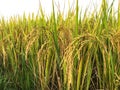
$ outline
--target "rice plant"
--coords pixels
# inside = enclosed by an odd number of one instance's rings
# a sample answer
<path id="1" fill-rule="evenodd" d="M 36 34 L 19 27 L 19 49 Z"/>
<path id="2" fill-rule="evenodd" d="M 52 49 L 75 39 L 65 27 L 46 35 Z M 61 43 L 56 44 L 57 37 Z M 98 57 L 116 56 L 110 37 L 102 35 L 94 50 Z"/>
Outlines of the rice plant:
<path id="1" fill-rule="evenodd" d="M 115 12 L 113 6 L 114 0 L 109 8 L 107 0 L 102 0 L 101 8 L 100 8 L 99 12 L 94 11 L 87 17 L 87 9 L 83 17 L 79 16 L 80 10 L 78 4 L 78 0 L 76 0 L 76 6 L 73 10 L 69 10 L 67 17 L 64 18 L 63 14 L 60 12 L 56 15 L 55 9 L 54 0 L 52 1 L 53 10 L 50 17 L 45 16 L 43 12 L 42 7 L 40 7 L 40 16 L 39 14 L 35 16 L 34 14 L 28 16 L 28 18 L 24 13 L 23 17 L 11 17 L 7 22 L 3 17 L 0 21 L 0 90 L 95 90 L 99 89 L 108 90 L 119 90 L 120 88 L 120 29 L 120 18 L 119 5 L 118 8 L 117 17 L 115 16 Z"/>

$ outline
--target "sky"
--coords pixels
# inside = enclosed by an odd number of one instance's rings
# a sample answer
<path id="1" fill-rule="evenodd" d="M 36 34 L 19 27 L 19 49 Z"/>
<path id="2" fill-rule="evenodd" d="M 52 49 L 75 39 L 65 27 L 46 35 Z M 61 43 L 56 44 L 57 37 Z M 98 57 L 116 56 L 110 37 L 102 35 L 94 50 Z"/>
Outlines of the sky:
<path id="1" fill-rule="evenodd" d="M 8 19 L 12 16 L 19 16 L 17 15 L 21 16 L 25 13 L 27 15 L 34 13 L 36 16 L 38 13 L 40 5 L 42 5 L 43 10 L 46 15 L 49 16 L 52 11 L 52 0 L 0 0 L 0 18 L 3 17 L 6 19 Z M 68 7 L 73 8 L 75 6 L 76 2 L 76 0 L 54 0 L 55 8 L 56 11 L 61 10 L 59 11 L 64 12 L 64 15 L 66 15 L 68 10 Z M 79 0 L 79 4 L 80 10 L 81 8 L 83 13 L 87 7 L 88 9 L 88 11 L 91 12 L 95 9 L 93 8 L 97 8 L 99 11 L 100 5 L 102 0 Z M 115 0 L 114 6 L 115 10 L 117 10 L 118 4 L 118 0 Z M 113 0 L 107 0 L 109 1 L 109 6 L 110 4 Z"/>

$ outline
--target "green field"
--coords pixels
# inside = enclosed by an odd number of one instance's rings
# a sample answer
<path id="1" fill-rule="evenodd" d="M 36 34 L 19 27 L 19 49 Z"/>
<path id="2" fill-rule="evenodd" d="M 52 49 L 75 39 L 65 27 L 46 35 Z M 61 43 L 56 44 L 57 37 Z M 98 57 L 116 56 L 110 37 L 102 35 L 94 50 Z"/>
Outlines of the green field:
<path id="1" fill-rule="evenodd" d="M 118 11 L 116 13 L 113 7 L 113 2 L 109 8 L 106 0 L 102 0 L 101 8 L 98 12 L 94 11 L 88 16 L 86 11 L 83 18 L 81 18 L 80 9 L 77 3 L 74 10 L 69 10 L 66 18 L 63 18 L 63 14 L 60 12 L 58 12 L 56 17 L 54 3 L 53 6 L 53 11 L 49 18 L 43 13 L 42 6 L 40 9 L 40 15 L 35 16 L 33 13 L 32 16 L 25 17 L 27 16 L 24 13 L 23 17 L 11 17 L 8 22 L 3 17 L 0 21 L 0 90 L 120 90 L 120 7 L 118 7 Z"/>

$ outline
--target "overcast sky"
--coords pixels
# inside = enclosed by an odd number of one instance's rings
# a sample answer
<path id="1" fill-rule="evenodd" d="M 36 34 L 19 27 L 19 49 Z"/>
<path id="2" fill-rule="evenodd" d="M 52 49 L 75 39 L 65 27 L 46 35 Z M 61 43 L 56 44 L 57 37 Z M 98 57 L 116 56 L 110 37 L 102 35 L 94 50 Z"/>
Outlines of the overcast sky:
<path id="1" fill-rule="evenodd" d="M 23 15 L 24 11 L 25 12 L 27 16 L 30 13 L 34 13 L 36 15 L 38 12 L 40 3 L 38 2 L 41 2 L 41 4 L 46 15 L 50 15 L 50 14 L 52 10 L 52 0 L 0 0 L 0 17 L 3 16 L 7 19 L 8 18 L 11 16 Z M 79 0 L 79 6 L 82 10 L 83 11 L 87 8 L 85 7 L 89 7 L 89 10 L 90 12 L 94 10 L 95 7 L 96 9 L 96 6 L 99 10 L 100 5 L 102 0 Z M 69 7 L 68 1 L 70 1 L 70 7 L 73 8 L 71 7 L 75 5 L 75 1 L 77 0 L 54 0 L 55 2 L 55 7 L 57 11 L 58 9 L 56 8 L 60 8 L 61 11 L 64 11 L 65 14 L 68 10 L 68 6 Z M 115 2 L 114 6 L 117 11 L 118 1 L 118 0 L 115 0 Z M 109 5 L 113 0 L 108 0 L 109 1 Z"/>

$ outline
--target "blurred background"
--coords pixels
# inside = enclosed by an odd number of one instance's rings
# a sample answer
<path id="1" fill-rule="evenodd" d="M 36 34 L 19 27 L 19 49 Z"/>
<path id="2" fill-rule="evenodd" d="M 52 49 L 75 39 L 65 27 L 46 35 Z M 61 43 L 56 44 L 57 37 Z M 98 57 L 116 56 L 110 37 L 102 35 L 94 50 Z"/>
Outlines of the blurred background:
<path id="1" fill-rule="evenodd" d="M 6 19 L 8 19 L 12 16 L 19 16 L 17 15 L 22 16 L 25 12 L 26 16 L 33 13 L 36 15 L 38 14 L 39 8 L 41 5 L 43 9 L 43 10 L 48 17 L 52 11 L 52 0 L 0 0 L 0 18 L 3 17 Z M 97 10 L 98 11 L 100 7 L 101 3 L 102 0 L 79 0 L 79 8 L 80 6 L 79 10 L 82 10 L 82 16 L 83 14 L 86 9 L 90 12 L 95 11 L 93 10 Z M 55 8 L 56 11 L 59 11 L 64 12 L 64 16 L 66 16 L 68 9 L 70 8 L 71 11 L 74 7 L 76 3 L 75 1 L 77 0 L 54 0 Z M 118 4 L 118 0 L 114 0 L 115 1 L 114 3 L 114 7 L 117 12 Z M 107 0 L 109 2 L 109 6 L 111 4 L 113 0 Z"/>

